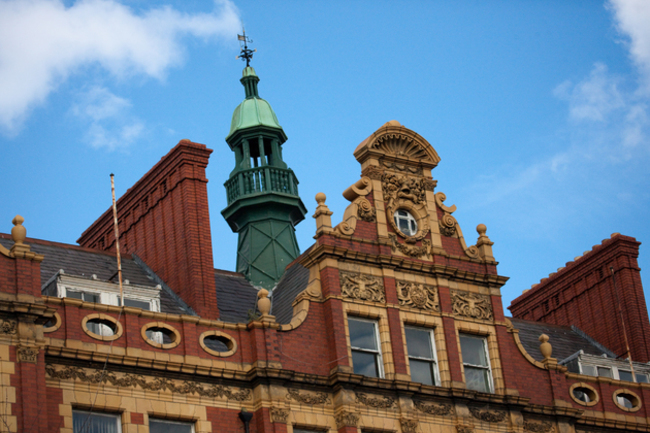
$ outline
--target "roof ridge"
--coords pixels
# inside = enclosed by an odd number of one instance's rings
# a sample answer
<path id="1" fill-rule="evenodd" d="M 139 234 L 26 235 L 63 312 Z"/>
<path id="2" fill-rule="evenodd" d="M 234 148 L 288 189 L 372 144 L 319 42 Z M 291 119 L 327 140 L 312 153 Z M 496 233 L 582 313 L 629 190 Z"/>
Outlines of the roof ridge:
<path id="1" fill-rule="evenodd" d="M 26 237 L 24 243 L 28 245 L 33 244 L 45 246 L 50 246 L 63 248 L 92 253 L 100 254 L 115 257 L 117 252 L 104 250 L 99 250 L 72 244 L 35 238 Z M 10 234 L 0 233 L 0 239 L 6 239 L 12 241 L 13 240 Z M 127 259 L 132 260 L 133 256 L 129 253 L 121 253 L 121 257 Z"/>

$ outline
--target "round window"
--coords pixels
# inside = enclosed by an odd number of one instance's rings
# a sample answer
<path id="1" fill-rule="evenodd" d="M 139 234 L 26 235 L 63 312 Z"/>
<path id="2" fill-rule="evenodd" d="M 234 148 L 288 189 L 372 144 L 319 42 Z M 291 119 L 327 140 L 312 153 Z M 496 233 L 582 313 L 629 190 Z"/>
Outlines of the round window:
<path id="1" fill-rule="evenodd" d="M 394 214 L 394 218 L 395 224 L 400 231 L 407 236 L 416 236 L 418 229 L 417 222 L 411 213 L 403 209 L 398 209 Z"/>

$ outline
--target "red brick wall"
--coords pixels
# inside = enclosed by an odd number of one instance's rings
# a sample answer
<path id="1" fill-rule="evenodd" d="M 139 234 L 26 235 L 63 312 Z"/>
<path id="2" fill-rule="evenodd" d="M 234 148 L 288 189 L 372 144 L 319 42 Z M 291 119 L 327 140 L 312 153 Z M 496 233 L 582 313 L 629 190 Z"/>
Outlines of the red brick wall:
<path id="1" fill-rule="evenodd" d="M 650 362 L 650 325 L 637 262 L 639 243 L 634 238 L 621 235 L 616 235 L 594 248 L 578 260 L 568 263 L 564 269 L 542 280 L 540 284 L 514 300 L 509 308 L 515 318 L 541 321 L 566 326 L 575 325 L 620 356 L 626 356 L 625 333 L 629 342 L 633 360 L 641 362 Z M 625 327 L 623 326 L 619 312 L 619 302 Z M 615 270 L 615 278 L 611 277 L 610 266 Z"/>
<path id="2" fill-rule="evenodd" d="M 121 251 L 125 253 L 135 253 L 141 258 L 177 293 L 202 317 L 218 318 L 207 192 L 207 182 L 205 171 L 211 151 L 204 145 L 182 140 L 128 191 L 117 201 Z M 101 250 L 115 249 L 115 244 L 112 209 L 109 209 L 83 233 L 78 241 L 80 245 Z"/>

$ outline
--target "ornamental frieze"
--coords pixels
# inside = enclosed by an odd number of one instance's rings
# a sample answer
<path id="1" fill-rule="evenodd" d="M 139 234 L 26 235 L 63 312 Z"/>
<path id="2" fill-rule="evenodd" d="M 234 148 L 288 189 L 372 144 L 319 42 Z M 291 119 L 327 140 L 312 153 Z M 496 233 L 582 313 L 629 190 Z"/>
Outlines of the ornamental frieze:
<path id="1" fill-rule="evenodd" d="M 369 165 L 371 166 L 367 166 L 362 172 L 362 175 L 374 180 L 381 180 L 382 177 L 384 172 L 381 168 L 373 165 Z"/>
<path id="2" fill-rule="evenodd" d="M 395 234 L 393 233 L 389 233 L 389 239 L 391 243 L 391 249 L 393 252 L 398 251 L 410 257 L 419 258 L 423 256 L 429 256 L 431 253 L 431 244 L 430 240 L 426 239 L 422 240 L 422 245 L 420 246 L 408 244 L 399 243 Z"/>
<path id="3" fill-rule="evenodd" d="M 451 290 L 450 292 L 452 304 L 452 310 L 454 315 L 468 317 L 483 320 L 493 320 L 493 315 L 492 308 L 489 296 L 455 290 Z"/>
<path id="4" fill-rule="evenodd" d="M 413 400 L 414 405 L 416 409 L 424 413 L 432 415 L 443 416 L 451 414 L 453 409 L 452 405 L 448 404 L 430 403 L 425 403 L 419 400 Z"/>
<path id="5" fill-rule="evenodd" d="M 385 302 L 385 295 L 382 277 L 346 271 L 340 271 L 340 281 L 342 296 L 346 298 L 377 302 Z"/>
<path id="6" fill-rule="evenodd" d="M 402 418 L 400 421 L 401 428 L 403 433 L 416 433 L 418 428 L 419 422 L 416 420 L 412 419 Z"/>
<path id="7" fill-rule="evenodd" d="M 411 307 L 426 310 L 439 312 L 440 310 L 438 294 L 437 289 L 433 287 L 424 284 L 412 282 L 397 281 L 397 293 L 400 307 L 401 306 Z"/>
<path id="8" fill-rule="evenodd" d="M 286 424 L 287 423 L 290 412 L 288 409 L 281 408 L 275 407 L 271 407 L 269 411 L 270 413 L 270 418 L 272 423 L 282 423 Z"/>
<path id="9" fill-rule="evenodd" d="M 418 167 L 414 167 L 403 164 L 395 163 L 396 162 L 383 161 L 382 164 L 387 168 L 399 171 L 405 172 L 409 172 L 413 174 L 417 174 L 421 175 L 422 174 L 422 170 Z"/>
<path id="10" fill-rule="evenodd" d="M 36 347 L 18 347 L 17 350 L 17 358 L 19 362 L 27 362 L 36 364 L 38 359 L 39 349 Z"/>
<path id="11" fill-rule="evenodd" d="M 524 430 L 534 433 L 549 433 L 554 431 L 554 427 L 552 423 L 547 421 L 540 421 L 524 420 L 524 424 L 523 426 Z"/>
<path id="12" fill-rule="evenodd" d="M 327 394 L 322 392 L 314 393 L 301 393 L 297 390 L 293 389 L 288 389 L 288 393 L 286 397 L 289 400 L 293 400 L 306 405 L 322 405 L 331 402 Z"/>
<path id="13" fill-rule="evenodd" d="M 474 431 L 473 427 L 472 426 L 464 425 L 457 425 L 456 427 L 457 433 L 473 433 Z"/>
<path id="14" fill-rule="evenodd" d="M 481 409 L 474 407 L 469 407 L 471 414 L 476 418 L 480 420 L 492 423 L 496 423 L 501 422 L 506 418 L 506 412 L 504 411 L 485 409 Z"/>
<path id="15" fill-rule="evenodd" d="M 379 398 L 370 397 L 363 393 L 355 393 L 357 403 L 360 403 L 366 406 L 380 409 L 381 408 L 385 409 L 394 407 L 396 402 L 395 398 L 387 396 Z"/>
<path id="16" fill-rule="evenodd" d="M 359 415 L 352 412 L 344 411 L 336 415 L 335 418 L 337 429 L 341 429 L 343 427 L 357 427 L 359 420 Z"/>
<path id="17" fill-rule="evenodd" d="M 12 335 L 17 333 L 17 321 L 9 319 L 4 319 L 0 318 L 0 334 L 8 334 Z"/>
<path id="18" fill-rule="evenodd" d="M 250 389 L 242 389 L 235 391 L 229 387 L 213 384 L 209 385 L 191 381 L 178 381 L 162 377 L 149 378 L 142 375 L 130 374 L 117 375 L 112 371 L 93 370 L 89 373 L 84 369 L 73 366 L 68 366 L 58 370 L 53 365 L 49 364 L 44 367 L 47 375 L 52 378 L 66 380 L 77 380 L 93 384 L 109 384 L 120 387 L 140 387 L 145 390 L 156 391 L 167 391 L 180 394 L 196 394 L 203 397 L 218 398 L 224 398 L 228 400 L 243 401 L 251 400 L 252 394 Z"/>

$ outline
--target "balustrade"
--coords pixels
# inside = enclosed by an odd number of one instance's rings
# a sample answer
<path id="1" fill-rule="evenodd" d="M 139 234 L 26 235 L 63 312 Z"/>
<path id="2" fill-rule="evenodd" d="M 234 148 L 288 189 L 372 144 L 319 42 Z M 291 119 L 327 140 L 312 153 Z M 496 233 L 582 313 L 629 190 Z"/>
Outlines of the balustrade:
<path id="1" fill-rule="evenodd" d="M 298 195 L 297 180 L 293 172 L 290 170 L 268 166 L 258 167 L 240 171 L 225 183 L 228 205 L 240 197 L 265 192 L 276 192 L 294 195 Z"/>

